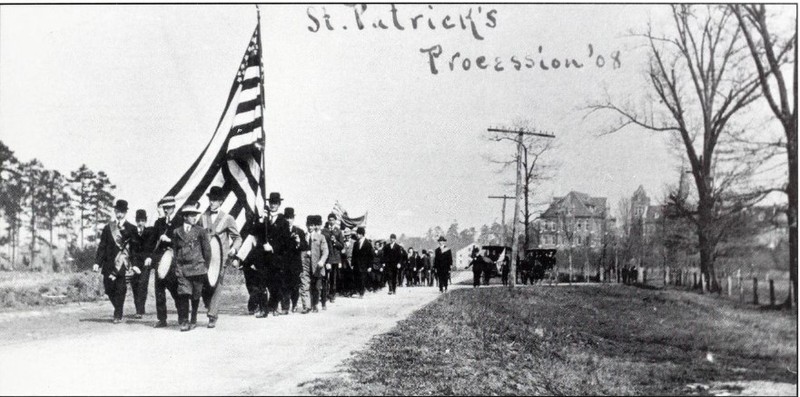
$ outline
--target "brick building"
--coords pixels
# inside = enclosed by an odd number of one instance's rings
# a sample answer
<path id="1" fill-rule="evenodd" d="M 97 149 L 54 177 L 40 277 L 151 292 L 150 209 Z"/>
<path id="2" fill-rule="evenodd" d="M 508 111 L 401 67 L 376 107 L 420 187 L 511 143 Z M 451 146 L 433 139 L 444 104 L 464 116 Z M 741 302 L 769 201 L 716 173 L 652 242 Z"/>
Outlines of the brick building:
<path id="1" fill-rule="evenodd" d="M 597 248 L 601 246 L 604 235 L 610 231 L 614 220 L 610 215 L 606 197 L 593 197 L 585 193 L 572 191 L 564 197 L 555 197 L 549 207 L 540 217 L 536 226 L 539 238 L 538 248 L 558 248 L 565 247 L 570 241 L 574 247 L 584 247 Z"/>

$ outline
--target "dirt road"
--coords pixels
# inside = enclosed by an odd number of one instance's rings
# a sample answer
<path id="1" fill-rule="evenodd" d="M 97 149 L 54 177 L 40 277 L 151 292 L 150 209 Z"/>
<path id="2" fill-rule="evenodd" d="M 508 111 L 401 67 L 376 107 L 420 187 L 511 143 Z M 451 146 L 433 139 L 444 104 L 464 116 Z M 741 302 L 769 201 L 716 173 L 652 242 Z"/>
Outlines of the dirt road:
<path id="1" fill-rule="evenodd" d="M 241 314 L 222 314 L 216 329 L 207 329 L 205 315 L 199 315 L 198 328 L 189 332 L 179 332 L 175 312 L 170 312 L 170 328 L 152 329 L 156 317 L 151 314 L 140 320 L 126 318 L 124 323 L 115 326 L 110 323 L 111 306 L 108 302 L 72 306 L 42 314 L 4 313 L 0 318 L 0 395 L 59 394 L 113 395 L 262 394 L 299 394 L 298 384 L 327 374 L 352 352 L 363 347 L 372 336 L 389 331 L 396 323 L 438 296 L 438 289 L 433 287 L 398 288 L 397 295 L 389 296 L 385 290 L 365 295 L 364 299 L 340 298 L 325 311 L 315 314 L 298 314 L 260 319 Z M 130 296 L 126 304 L 126 314 L 132 311 Z M 152 302 L 148 302 L 149 312 L 153 314 Z"/>

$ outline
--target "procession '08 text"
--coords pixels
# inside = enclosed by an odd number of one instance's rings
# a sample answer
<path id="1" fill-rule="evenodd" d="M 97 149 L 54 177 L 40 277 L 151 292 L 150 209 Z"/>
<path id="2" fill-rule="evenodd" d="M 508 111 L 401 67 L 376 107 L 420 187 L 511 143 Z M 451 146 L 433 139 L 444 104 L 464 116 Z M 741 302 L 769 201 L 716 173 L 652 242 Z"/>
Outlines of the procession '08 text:
<path id="1" fill-rule="evenodd" d="M 562 58 L 543 56 L 543 46 L 538 47 L 537 55 L 527 54 L 523 56 L 513 55 L 509 57 L 488 57 L 484 55 L 472 57 L 457 51 L 442 57 L 444 52 L 442 46 L 438 44 L 428 48 L 420 48 L 420 52 L 427 55 L 430 71 L 435 76 L 443 65 L 451 71 L 461 70 L 466 71 L 473 69 L 493 69 L 498 72 L 504 71 L 509 68 L 519 71 L 523 69 L 537 69 L 545 71 L 564 69 L 581 69 L 587 66 L 595 67 L 600 69 L 605 68 L 616 69 L 621 68 L 620 51 L 613 51 L 606 56 L 596 53 L 592 44 L 588 44 L 588 57 L 579 59 L 566 57 Z"/>

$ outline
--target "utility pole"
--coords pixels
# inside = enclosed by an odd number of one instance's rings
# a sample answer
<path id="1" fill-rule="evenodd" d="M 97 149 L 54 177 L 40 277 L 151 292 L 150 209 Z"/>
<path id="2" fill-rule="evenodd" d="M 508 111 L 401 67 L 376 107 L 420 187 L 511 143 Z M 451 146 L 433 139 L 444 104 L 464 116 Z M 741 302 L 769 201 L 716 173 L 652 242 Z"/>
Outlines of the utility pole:
<path id="1" fill-rule="evenodd" d="M 506 200 L 510 199 L 514 199 L 516 197 L 504 195 L 502 196 L 488 196 L 488 198 L 493 199 L 503 199 L 502 212 L 502 234 L 503 232 L 502 241 L 504 246 L 508 245 L 506 238 L 507 234 L 506 229 L 505 215 L 506 205 Z"/>
<path id="2" fill-rule="evenodd" d="M 516 273 L 518 252 L 514 252 L 519 249 L 519 231 L 517 225 L 519 223 L 520 199 L 523 190 L 522 181 L 523 177 L 522 162 L 523 155 L 527 156 L 527 148 L 524 144 L 523 140 L 526 135 L 548 138 L 555 138 L 555 135 L 547 133 L 528 131 L 521 128 L 515 130 L 504 128 L 493 128 L 489 127 L 487 131 L 502 134 L 512 134 L 517 136 L 514 140 L 517 144 L 517 152 L 516 161 L 517 165 L 516 172 L 516 192 L 512 231 L 513 236 L 512 241 L 512 253 L 511 264 L 509 272 L 512 276 L 509 280 L 509 287 L 513 288 L 516 283 Z"/>

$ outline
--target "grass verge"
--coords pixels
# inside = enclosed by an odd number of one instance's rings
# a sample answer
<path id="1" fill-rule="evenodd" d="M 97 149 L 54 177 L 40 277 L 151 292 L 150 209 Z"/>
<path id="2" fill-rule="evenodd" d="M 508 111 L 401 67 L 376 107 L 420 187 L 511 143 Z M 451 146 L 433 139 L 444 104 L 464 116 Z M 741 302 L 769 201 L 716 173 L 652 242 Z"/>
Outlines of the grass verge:
<path id="1" fill-rule="evenodd" d="M 451 291 L 399 323 L 392 331 L 374 338 L 366 349 L 353 355 L 337 375 L 312 381 L 302 385 L 308 393 L 321 395 L 530 394 L 692 394 L 686 385 L 716 381 L 761 380 L 797 383 L 797 312 L 769 311 L 737 307 L 733 303 L 675 290 L 649 290 L 613 285 L 598 286 L 464 289 Z"/>

